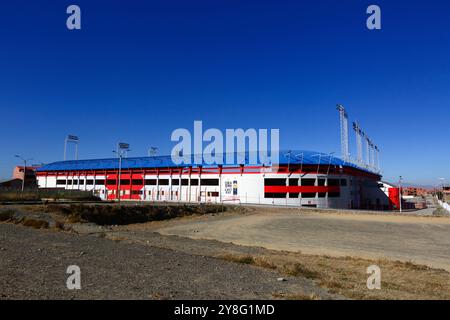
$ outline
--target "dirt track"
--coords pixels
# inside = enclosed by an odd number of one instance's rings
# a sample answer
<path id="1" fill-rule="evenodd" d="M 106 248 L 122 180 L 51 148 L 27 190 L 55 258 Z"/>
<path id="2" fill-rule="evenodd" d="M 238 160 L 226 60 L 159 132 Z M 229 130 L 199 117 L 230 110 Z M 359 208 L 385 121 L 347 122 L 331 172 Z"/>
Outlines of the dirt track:
<path id="1" fill-rule="evenodd" d="M 163 224 L 154 231 L 167 235 L 175 235 L 197 239 L 211 239 L 249 246 L 259 246 L 274 250 L 299 251 L 308 254 L 325 254 L 335 256 L 358 256 L 366 258 L 387 258 L 418 263 L 450 271 L 450 219 L 445 217 L 421 217 L 380 215 L 320 213 L 295 209 L 268 208 L 253 208 L 251 214 L 239 215 L 224 217 L 213 217 L 172 221 Z"/>

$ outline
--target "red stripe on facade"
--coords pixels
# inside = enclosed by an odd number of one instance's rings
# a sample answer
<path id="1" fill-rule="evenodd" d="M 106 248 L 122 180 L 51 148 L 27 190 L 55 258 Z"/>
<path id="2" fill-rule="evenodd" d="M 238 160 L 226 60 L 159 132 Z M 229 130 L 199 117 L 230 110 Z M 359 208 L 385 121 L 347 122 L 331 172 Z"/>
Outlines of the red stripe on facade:
<path id="1" fill-rule="evenodd" d="M 264 188 L 264 192 L 267 193 L 313 193 L 320 192 L 318 193 L 333 192 L 340 192 L 340 187 L 338 186 L 265 186 Z"/>

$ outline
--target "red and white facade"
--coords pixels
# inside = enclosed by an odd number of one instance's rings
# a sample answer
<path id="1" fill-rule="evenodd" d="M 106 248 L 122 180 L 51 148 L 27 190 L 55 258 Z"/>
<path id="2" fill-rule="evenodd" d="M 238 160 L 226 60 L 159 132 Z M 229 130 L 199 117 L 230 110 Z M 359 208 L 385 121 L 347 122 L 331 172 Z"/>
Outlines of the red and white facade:
<path id="1" fill-rule="evenodd" d="M 183 167 L 167 167 L 122 169 L 120 175 L 120 191 L 118 180 L 118 169 L 90 170 L 50 170 L 37 172 L 37 180 L 40 188 L 56 188 L 74 190 L 91 191 L 103 200 L 117 200 L 120 192 L 120 200 L 138 201 L 197 202 L 226 203 L 238 203 L 297 206 L 305 206 L 321 208 L 364 209 L 388 209 L 389 200 L 379 186 L 380 176 L 354 167 L 318 165 L 282 165 L 275 167 L 236 165 L 237 166 Z"/>

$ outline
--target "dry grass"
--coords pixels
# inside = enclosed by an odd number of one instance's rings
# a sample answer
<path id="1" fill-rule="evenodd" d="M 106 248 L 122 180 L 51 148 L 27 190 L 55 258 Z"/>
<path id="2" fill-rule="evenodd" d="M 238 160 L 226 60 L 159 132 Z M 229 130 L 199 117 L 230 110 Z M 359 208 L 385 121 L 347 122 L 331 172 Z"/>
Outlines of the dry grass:
<path id="1" fill-rule="evenodd" d="M 44 212 L 61 216 L 70 223 L 87 222 L 92 222 L 101 225 L 124 225 L 149 222 L 150 221 L 159 221 L 194 215 L 203 215 L 220 213 L 231 208 L 213 204 L 197 205 L 172 205 L 168 206 L 144 204 L 132 206 L 130 205 L 90 205 L 78 204 L 66 205 L 50 204 L 43 207 Z"/>
<path id="2" fill-rule="evenodd" d="M 329 290 L 329 292 L 339 294 L 345 297 L 355 299 L 450 299 L 450 273 L 444 270 L 431 268 L 409 262 L 394 261 L 385 259 L 375 260 L 364 259 L 356 257 L 335 257 L 286 252 L 273 252 L 263 256 L 222 255 L 220 258 L 239 263 L 244 263 L 266 268 L 275 269 L 280 273 L 292 276 L 299 276 L 312 279 L 320 286 Z M 366 283 L 369 275 L 366 271 L 367 267 L 374 264 L 381 268 L 381 290 L 368 290 Z M 284 299 L 304 299 L 303 294 L 296 296 L 285 296 Z"/>
<path id="3" fill-rule="evenodd" d="M 49 227 L 49 223 L 47 221 L 38 219 L 28 218 L 26 218 L 21 221 L 22 226 L 31 227 L 38 229 L 46 229 Z"/>
<path id="4" fill-rule="evenodd" d="M 65 230 L 65 226 L 64 223 L 58 220 L 55 220 L 54 228 L 57 230 L 61 230 L 59 231 Z"/>
<path id="5" fill-rule="evenodd" d="M 11 221 L 13 219 L 15 212 L 16 211 L 11 209 L 8 209 L 0 211 L 0 222 L 3 221 Z"/>
<path id="6" fill-rule="evenodd" d="M 274 295 L 273 293 L 273 297 L 277 299 L 294 300 L 321 300 L 321 297 L 315 294 L 305 294 L 301 293 L 295 294 L 275 293 Z"/>

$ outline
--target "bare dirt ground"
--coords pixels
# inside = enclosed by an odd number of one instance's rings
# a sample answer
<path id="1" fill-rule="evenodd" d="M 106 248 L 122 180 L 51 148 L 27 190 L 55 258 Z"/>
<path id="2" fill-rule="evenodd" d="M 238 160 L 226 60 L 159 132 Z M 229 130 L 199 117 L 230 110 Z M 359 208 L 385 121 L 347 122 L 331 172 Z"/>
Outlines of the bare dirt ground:
<path id="1" fill-rule="evenodd" d="M 362 212 L 306 210 L 287 208 L 248 207 L 217 214 L 187 216 L 168 220 L 118 226 L 99 226 L 92 223 L 71 223 L 64 220 L 66 231 L 35 230 L 7 223 L 0 224 L 0 298 L 114 299 L 118 298 L 157 299 L 208 299 L 263 299 L 267 298 L 298 299 L 450 299 L 449 242 L 450 219 L 445 217 L 403 216 Z M 68 291 L 65 286 L 65 268 L 70 264 L 81 264 L 84 284 L 82 291 Z M 382 269 L 382 290 L 368 290 L 366 284 L 367 277 L 366 268 L 374 263 Z M 20 213 L 35 218 L 49 219 L 51 229 L 52 220 L 64 218 L 50 213 L 41 213 L 42 207 L 34 207 L 32 211 Z M 277 281 L 281 276 L 288 281 Z"/>
<path id="2" fill-rule="evenodd" d="M 197 239 L 208 239 L 248 246 L 258 246 L 273 250 L 281 250 L 311 254 L 338 256 L 357 256 L 370 259 L 385 258 L 422 264 L 432 267 L 445 269 L 450 272 L 450 218 L 444 217 L 419 217 L 413 216 L 334 213 L 323 213 L 311 211 L 301 211 L 297 209 L 273 208 L 252 208 L 250 214 L 191 219 L 186 219 L 182 221 L 167 221 L 158 225 L 154 224 L 153 230 L 165 235 L 175 235 Z"/>
<path id="3" fill-rule="evenodd" d="M 303 277 L 283 276 L 287 281 L 277 281 L 281 274 L 276 271 L 199 255 L 190 254 L 179 251 L 152 246 L 107 239 L 95 235 L 81 234 L 83 235 L 47 230 L 38 230 L 7 223 L 0 223 L 0 299 L 272 299 L 286 295 L 299 295 L 303 297 L 317 297 L 323 299 L 337 298 L 338 296 L 329 294 L 310 280 Z M 78 265 L 81 269 L 81 290 L 68 290 L 66 286 L 67 277 L 66 270 L 69 265 Z"/>

